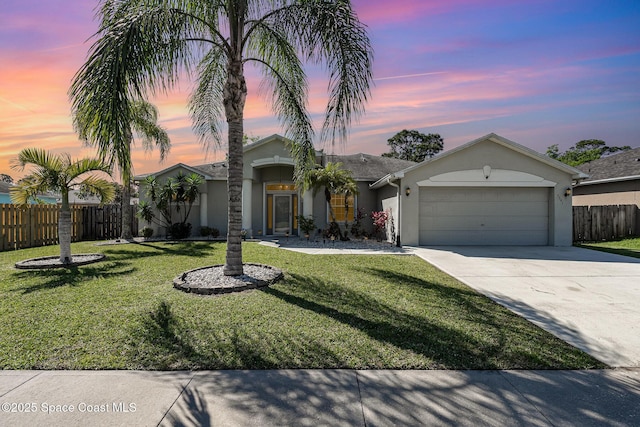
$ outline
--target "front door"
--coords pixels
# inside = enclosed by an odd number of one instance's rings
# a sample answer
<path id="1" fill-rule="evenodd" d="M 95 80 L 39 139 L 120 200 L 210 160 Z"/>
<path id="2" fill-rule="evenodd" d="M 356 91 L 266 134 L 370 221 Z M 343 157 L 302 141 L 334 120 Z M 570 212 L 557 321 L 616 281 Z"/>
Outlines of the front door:
<path id="1" fill-rule="evenodd" d="M 274 205 L 273 209 L 274 225 L 273 232 L 277 235 L 291 234 L 292 223 L 291 208 L 292 196 L 288 194 L 286 195 L 274 195 Z"/>

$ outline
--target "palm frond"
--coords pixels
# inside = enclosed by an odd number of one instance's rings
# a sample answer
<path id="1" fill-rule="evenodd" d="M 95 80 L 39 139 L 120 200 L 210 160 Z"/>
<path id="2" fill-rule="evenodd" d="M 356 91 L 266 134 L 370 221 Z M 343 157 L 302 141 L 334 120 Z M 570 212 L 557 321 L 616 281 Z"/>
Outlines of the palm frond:
<path id="1" fill-rule="evenodd" d="M 155 145 L 159 148 L 161 161 L 164 161 L 170 149 L 171 145 L 167 131 L 157 123 L 158 117 L 158 112 L 156 107 L 152 104 L 146 101 L 139 100 L 132 103 L 132 121 L 131 125 L 134 132 L 140 136 L 143 142 L 143 145 L 146 151 L 152 150 Z"/>
<path id="2" fill-rule="evenodd" d="M 109 165 L 105 163 L 100 159 L 90 158 L 83 158 L 71 163 L 66 171 L 67 179 L 69 184 L 76 179 L 82 175 L 86 173 L 93 172 L 103 172 L 107 174 L 111 174 L 111 169 Z"/>
<path id="3" fill-rule="evenodd" d="M 372 72 L 373 50 L 366 32 L 365 26 L 360 22 L 352 9 L 349 1 L 341 0 L 299 0 L 294 2 L 282 1 L 283 6 L 278 12 L 271 15 L 268 24 L 277 27 L 302 54 L 314 63 L 323 63 L 327 66 L 330 78 L 329 85 L 329 98 L 321 138 L 332 143 L 345 141 L 349 125 L 364 112 L 364 106 L 370 94 L 370 88 L 373 79 Z"/>
<path id="4" fill-rule="evenodd" d="M 101 204 L 108 203 L 114 200 L 115 196 L 115 187 L 113 183 L 106 180 L 102 178 L 92 175 L 90 175 L 83 179 L 79 184 L 87 188 L 94 194 L 98 195 L 101 201 Z"/>
<path id="5" fill-rule="evenodd" d="M 224 116 L 223 105 L 223 94 L 226 77 L 226 55 L 219 49 L 212 49 L 205 56 L 198 66 L 198 83 L 189 100 L 189 107 L 194 131 L 199 138 L 206 151 L 214 146 L 221 145 L 222 140 L 221 131 L 221 123 Z"/>
<path id="6" fill-rule="evenodd" d="M 39 168 L 48 169 L 56 171 L 61 171 L 65 168 L 64 159 L 61 155 L 56 155 L 50 152 L 40 148 L 25 148 L 19 152 L 17 159 L 12 162 L 12 168 L 14 169 L 23 170 L 28 163 L 36 166 Z"/>

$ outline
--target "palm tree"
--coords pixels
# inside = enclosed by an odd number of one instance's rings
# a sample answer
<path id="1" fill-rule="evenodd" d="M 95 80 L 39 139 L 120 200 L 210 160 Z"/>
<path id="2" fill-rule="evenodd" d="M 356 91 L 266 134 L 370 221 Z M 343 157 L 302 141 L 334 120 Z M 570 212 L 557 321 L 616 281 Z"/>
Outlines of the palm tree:
<path id="1" fill-rule="evenodd" d="M 157 124 L 158 112 L 155 106 L 143 100 L 136 100 L 128 103 L 130 110 L 127 114 L 130 126 L 119 131 L 120 123 L 117 129 L 107 128 L 101 121 L 99 106 L 92 105 L 91 102 L 96 101 L 96 97 L 91 97 L 84 103 L 74 108 L 74 125 L 80 137 L 88 145 L 97 147 L 99 156 L 111 166 L 117 166 L 123 186 L 122 199 L 122 226 L 121 239 L 132 239 L 130 202 L 131 198 L 131 182 L 133 165 L 131 159 L 131 147 L 134 140 L 133 134 L 139 135 L 142 139 L 145 150 L 151 150 L 155 144 L 160 150 L 160 161 L 164 160 L 170 148 L 170 141 L 166 130 Z M 115 124 L 107 120 L 106 124 Z M 121 139 L 117 138 L 121 134 Z"/>
<path id="2" fill-rule="evenodd" d="M 349 0 L 146 0 L 104 0 L 100 12 L 102 22 L 88 59 L 76 76 L 70 90 L 73 108 L 77 110 L 88 104 L 96 111 L 96 131 L 109 130 L 106 135 L 119 141 L 127 133 L 126 124 L 130 123 L 130 99 L 146 99 L 148 93 L 165 92 L 174 86 L 181 72 L 194 75 L 197 82 L 189 102 L 194 128 L 205 148 L 221 142 L 221 120 L 225 118 L 228 128 L 228 245 L 224 271 L 226 275 L 239 275 L 243 273 L 241 242 L 243 157 L 243 117 L 247 91 L 244 68 L 249 61 L 256 65 L 264 78 L 262 88 L 292 143 L 291 150 L 296 162 L 295 175 L 298 182 L 302 181 L 305 170 L 312 166 L 314 157 L 312 120 L 307 111 L 307 81 L 301 59 L 317 64 L 325 63 L 329 72 L 329 98 L 321 135 L 323 140 L 344 142 L 351 121 L 363 112 L 371 81 L 372 49 L 365 29 L 352 9 Z"/>
<path id="3" fill-rule="evenodd" d="M 68 154 L 55 154 L 42 149 L 28 148 L 21 151 L 11 168 L 22 170 L 28 165 L 35 165 L 35 170 L 10 190 L 12 202 L 21 205 L 27 205 L 30 199 L 35 198 L 36 194 L 48 191 L 60 192 L 62 201 L 60 209 L 58 232 L 60 247 L 60 261 L 64 264 L 71 264 L 71 214 L 69 204 L 69 191 L 76 186 L 84 186 L 94 193 L 100 196 L 102 202 L 109 202 L 115 197 L 115 189 L 113 183 L 88 172 L 101 172 L 110 173 L 110 167 L 100 160 L 86 158 L 73 161 Z"/>
<path id="4" fill-rule="evenodd" d="M 357 184 L 349 170 L 342 169 L 342 163 L 338 163 L 328 162 L 323 169 L 321 166 L 310 170 L 306 173 L 304 181 L 304 190 L 312 190 L 314 197 L 320 189 L 324 190 L 325 199 L 328 207 L 331 221 L 335 228 L 340 234 L 341 239 L 346 239 L 346 233 L 344 237 L 341 231 L 337 224 L 337 220 L 331 202 L 332 194 L 339 194 L 344 195 L 345 211 L 345 229 L 348 230 L 348 216 L 349 206 L 348 201 L 350 197 L 358 194 Z"/>

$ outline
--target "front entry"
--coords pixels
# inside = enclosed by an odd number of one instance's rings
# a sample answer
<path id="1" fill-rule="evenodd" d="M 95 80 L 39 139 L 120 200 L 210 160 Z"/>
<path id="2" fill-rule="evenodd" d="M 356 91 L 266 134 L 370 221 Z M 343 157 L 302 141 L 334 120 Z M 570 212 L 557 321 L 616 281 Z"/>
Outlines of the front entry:
<path id="1" fill-rule="evenodd" d="M 267 235 L 297 235 L 298 196 L 293 185 L 267 185 L 266 204 L 266 225 Z"/>
<path id="2" fill-rule="evenodd" d="M 273 230 L 273 234 L 278 235 L 290 234 L 292 227 L 291 207 L 292 195 L 274 195 L 274 211 L 273 215 L 274 219 Z"/>

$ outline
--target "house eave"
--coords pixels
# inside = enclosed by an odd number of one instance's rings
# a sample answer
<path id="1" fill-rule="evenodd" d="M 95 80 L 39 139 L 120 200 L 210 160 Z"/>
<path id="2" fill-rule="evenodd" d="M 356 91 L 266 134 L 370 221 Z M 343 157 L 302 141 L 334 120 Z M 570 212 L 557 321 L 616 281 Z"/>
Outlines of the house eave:
<path id="1" fill-rule="evenodd" d="M 620 177 L 603 179 L 588 181 L 582 181 L 575 186 L 582 186 L 602 184 L 620 182 L 636 180 L 640 180 L 640 175 L 633 175 L 631 176 Z"/>
<path id="2" fill-rule="evenodd" d="M 586 179 L 590 176 L 578 169 L 551 158 L 536 151 L 500 136 L 494 133 L 491 133 L 481 137 L 425 160 L 399 172 L 393 175 L 404 174 L 427 164 L 438 161 L 483 141 L 489 140 L 519 153 L 537 160 L 543 163 L 567 173 L 571 174 L 573 180 L 578 181 Z M 385 180 L 383 178 L 379 181 Z"/>
<path id="3" fill-rule="evenodd" d="M 139 175 L 134 176 L 133 181 L 142 181 L 147 177 L 153 175 L 158 176 L 166 173 L 181 167 L 189 171 L 197 174 L 201 176 L 206 180 L 212 180 L 215 178 L 201 171 L 194 168 L 183 163 L 178 163 L 162 170 L 154 173 Z"/>

